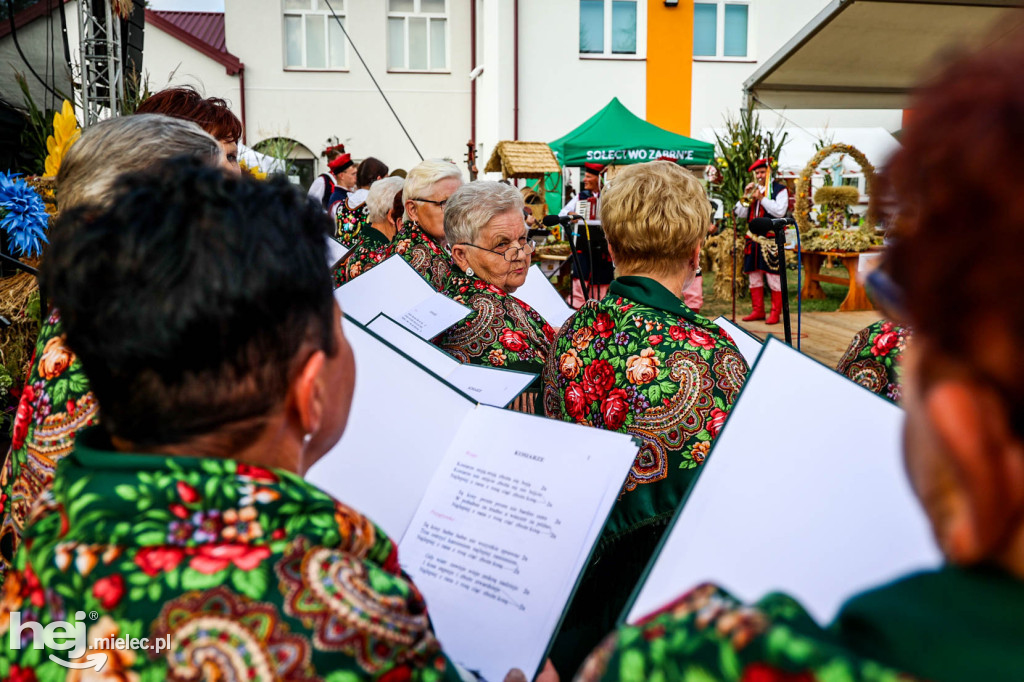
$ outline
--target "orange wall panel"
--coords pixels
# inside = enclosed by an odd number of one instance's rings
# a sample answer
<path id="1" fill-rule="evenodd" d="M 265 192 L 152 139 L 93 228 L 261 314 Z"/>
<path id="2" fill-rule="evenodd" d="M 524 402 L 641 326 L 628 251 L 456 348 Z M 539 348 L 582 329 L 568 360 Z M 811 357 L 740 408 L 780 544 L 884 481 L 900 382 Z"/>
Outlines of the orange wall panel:
<path id="1" fill-rule="evenodd" d="M 677 7 L 666 7 L 663 0 L 648 0 L 646 82 L 646 114 L 649 122 L 679 134 L 690 136 L 691 116 L 694 0 L 680 0 Z"/>

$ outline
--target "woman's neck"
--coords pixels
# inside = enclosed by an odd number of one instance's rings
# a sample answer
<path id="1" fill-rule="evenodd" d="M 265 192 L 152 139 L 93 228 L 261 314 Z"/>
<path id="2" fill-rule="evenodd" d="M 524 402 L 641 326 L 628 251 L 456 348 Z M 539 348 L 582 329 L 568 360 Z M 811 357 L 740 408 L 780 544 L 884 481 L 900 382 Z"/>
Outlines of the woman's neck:
<path id="1" fill-rule="evenodd" d="M 380 222 L 375 222 L 370 225 L 388 238 L 391 242 L 397 233 L 397 227 L 388 221 L 384 221 Z"/>
<path id="2" fill-rule="evenodd" d="M 232 459 L 238 462 L 260 467 L 282 469 L 295 473 L 299 473 L 303 443 L 284 428 L 283 421 L 259 419 L 231 425 L 216 432 L 200 435 L 180 443 L 148 447 L 138 445 L 115 436 L 110 437 L 116 451 L 176 456 L 203 457 L 217 459 Z M 259 430 L 258 435 L 253 439 L 252 430 Z"/>
<path id="3" fill-rule="evenodd" d="M 676 296 L 682 298 L 683 292 L 693 280 L 694 276 L 694 269 L 688 265 L 683 265 L 675 272 L 670 274 L 634 271 L 617 270 L 617 277 L 628 276 L 645 277 L 654 280 L 663 286 Z"/>

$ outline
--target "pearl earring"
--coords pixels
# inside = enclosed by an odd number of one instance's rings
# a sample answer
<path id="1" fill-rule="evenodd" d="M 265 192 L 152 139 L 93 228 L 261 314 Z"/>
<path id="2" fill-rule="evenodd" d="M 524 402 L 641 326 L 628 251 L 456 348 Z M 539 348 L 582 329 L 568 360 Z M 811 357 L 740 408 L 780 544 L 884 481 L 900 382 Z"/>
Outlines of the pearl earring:
<path id="1" fill-rule="evenodd" d="M 306 433 L 303 438 L 303 448 L 306 448 L 314 435 L 311 433 Z"/>
<path id="2" fill-rule="evenodd" d="M 475 274 L 472 268 L 473 267 L 468 267 L 466 271 L 467 276 L 470 276 L 471 278 Z"/>

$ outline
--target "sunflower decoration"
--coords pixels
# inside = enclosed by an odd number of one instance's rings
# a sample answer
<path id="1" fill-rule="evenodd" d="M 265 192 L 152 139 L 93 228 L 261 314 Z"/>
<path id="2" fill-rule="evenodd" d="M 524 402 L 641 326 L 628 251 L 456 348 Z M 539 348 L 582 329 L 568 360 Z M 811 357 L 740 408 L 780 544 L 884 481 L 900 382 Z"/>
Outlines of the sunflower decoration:
<path id="1" fill-rule="evenodd" d="M 239 165 L 243 173 L 258 180 L 265 180 L 269 174 L 261 170 L 259 166 L 249 166 L 243 159 L 239 159 Z"/>
<path id="2" fill-rule="evenodd" d="M 68 101 L 64 100 L 61 111 L 54 115 L 53 124 L 53 134 L 48 137 L 46 143 L 48 154 L 45 160 L 44 167 L 46 176 L 56 176 L 62 161 L 68 150 L 81 134 L 81 129 L 78 125 L 72 104 Z"/>
<path id="3" fill-rule="evenodd" d="M 9 246 L 16 256 L 32 257 L 40 254 L 42 250 L 42 243 L 47 242 L 46 232 L 49 222 L 49 216 L 42 198 L 19 175 L 8 172 L 0 174 L 0 230 L 6 232 Z"/>

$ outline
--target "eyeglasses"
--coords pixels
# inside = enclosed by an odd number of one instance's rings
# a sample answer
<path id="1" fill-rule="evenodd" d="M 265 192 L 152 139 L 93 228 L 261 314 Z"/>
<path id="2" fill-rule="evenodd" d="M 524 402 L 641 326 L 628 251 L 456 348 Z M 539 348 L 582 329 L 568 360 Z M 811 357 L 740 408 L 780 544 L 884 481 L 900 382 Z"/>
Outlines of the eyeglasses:
<path id="1" fill-rule="evenodd" d="M 536 243 L 533 239 L 528 240 L 523 238 L 518 245 L 511 245 L 502 251 L 489 249 L 470 243 L 458 243 L 457 245 L 467 246 L 490 252 L 503 257 L 506 262 L 514 262 L 520 258 L 521 253 L 525 252 L 527 254 L 533 253 L 536 249 Z"/>
<path id="2" fill-rule="evenodd" d="M 427 203 L 435 205 L 443 209 L 449 200 L 449 198 L 444 199 L 439 201 L 435 200 L 420 198 L 414 198 L 411 200 L 415 201 Z"/>

